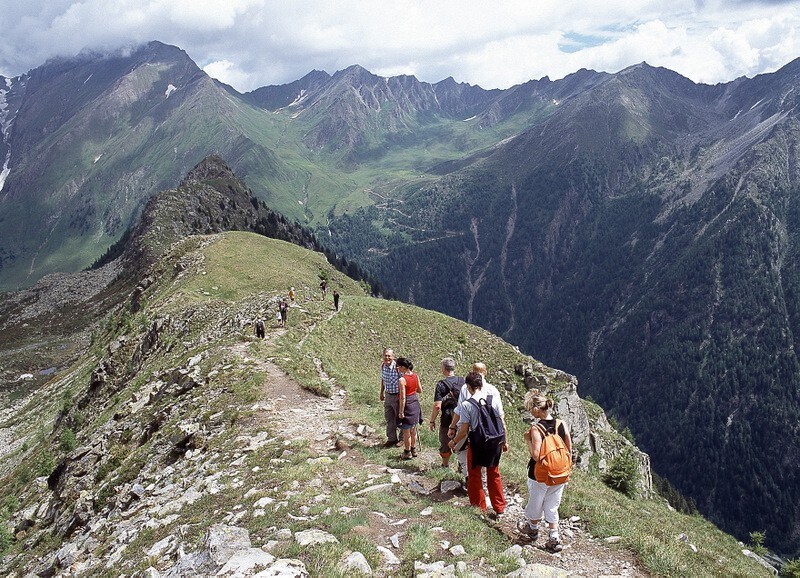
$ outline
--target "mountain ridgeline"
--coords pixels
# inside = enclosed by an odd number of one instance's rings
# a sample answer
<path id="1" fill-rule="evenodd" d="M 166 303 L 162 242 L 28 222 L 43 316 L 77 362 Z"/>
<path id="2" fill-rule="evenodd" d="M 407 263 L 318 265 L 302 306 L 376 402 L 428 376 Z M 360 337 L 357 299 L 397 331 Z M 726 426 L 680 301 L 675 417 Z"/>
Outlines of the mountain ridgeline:
<path id="1" fill-rule="evenodd" d="M 800 551 L 800 398 L 800 371 L 796 343 L 800 330 L 798 159 L 800 60 L 773 73 L 713 86 L 696 84 L 671 71 L 642 64 L 613 74 L 582 70 L 555 82 L 545 78 L 502 90 L 485 90 L 448 79 L 431 85 L 407 76 L 381 79 L 357 65 L 331 75 L 317 70 L 295 82 L 242 94 L 207 77 L 181 50 L 155 42 L 130 53 L 51 61 L 19 79 L 5 79 L 2 147 L 9 169 L 0 193 L 0 288 L 28 286 L 50 271 L 87 267 L 123 235 L 152 194 L 172 185 L 204 156 L 215 152 L 246 180 L 258 201 L 312 229 L 331 255 L 363 267 L 400 298 L 486 327 L 540 359 L 580 376 L 583 390 L 608 409 L 651 455 L 653 466 L 715 522 L 743 539 L 752 531 L 765 531 L 767 544 L 790 555 Z"/>

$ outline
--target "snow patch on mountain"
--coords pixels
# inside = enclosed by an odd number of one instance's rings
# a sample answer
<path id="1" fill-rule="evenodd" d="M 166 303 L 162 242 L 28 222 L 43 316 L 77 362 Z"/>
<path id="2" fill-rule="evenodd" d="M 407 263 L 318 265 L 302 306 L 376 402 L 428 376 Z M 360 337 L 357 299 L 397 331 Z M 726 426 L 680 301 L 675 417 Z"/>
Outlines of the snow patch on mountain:
<path id="1" fill-rule="evenodd" d="M 178 89 L 174 86 L 175 85 L 169 84 L 165 93 L 165 96 L 168 98 L 171 94 L 173 92 Z"/>
<path id="2" fill-rule="evenodd" d="M 7 145 L 10 135 L 10 131 L 13 117 L 9 118 L 9 111 L 6 97 L 13 83 L 11 79 L 6 78 L 5 83 L 8 89 L 0 89 L 0 132 L 2 135 L 2 142 Z M 2 191 L 6 180 L 10 171 L 9 167 L 11 155 L 10 145 L 7 150 L 2 170 L 0 170 L 0 191 Z"/>
<path id="3" fill-rule="evenodd" d="M 301 89 L 300 92 L 293 102 L 288 105 L 288 107 L 298 106 L 303 103 L 303 102 L 307 97 L 307 93 L 305 89 Z"/>

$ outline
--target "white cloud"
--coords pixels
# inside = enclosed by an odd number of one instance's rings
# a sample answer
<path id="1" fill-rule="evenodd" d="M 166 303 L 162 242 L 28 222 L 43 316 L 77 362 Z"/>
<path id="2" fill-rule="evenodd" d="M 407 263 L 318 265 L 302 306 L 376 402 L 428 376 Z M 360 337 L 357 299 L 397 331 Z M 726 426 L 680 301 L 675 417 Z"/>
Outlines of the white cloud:
<path id="1" fill-rule="evenodd" d="M 556 80 L 583 67 L 614 72 L 641 61 L 670 68 L 696 81 L 714 83 L 777 69 L 800 55 L 800 5 L 793 3 L 677 0 L 671 3 L 652 0 L 606 0 L 599 11 L 595 0 L 518 0 L 489 3 L 475 0 L 336 0 L 282 0 L 27 0 L 0 0 L 4 31 L 0 39 L 0 75 L 17 75 L 41 64 L 50 56 L 75 54 L 85 47 L 106 48 L 157 40 L 181 47 L 208 73 L 244 92 L 268 84 L 290 82 L 317 68 L 332 72 L 356 63 L 380 75 L 411 74 L 434 83 L 448 76 L 487 88 L 504 87 L 547 75 Z"/>
<path id="2" fill-rule="evenodd" d="M 225 60 L 211 62 L 202 68 L 209 76 L 234 87 L 239 86 L 245 86 L 252 83 L 251 76 L 239 69 L 235 63 Z"/>

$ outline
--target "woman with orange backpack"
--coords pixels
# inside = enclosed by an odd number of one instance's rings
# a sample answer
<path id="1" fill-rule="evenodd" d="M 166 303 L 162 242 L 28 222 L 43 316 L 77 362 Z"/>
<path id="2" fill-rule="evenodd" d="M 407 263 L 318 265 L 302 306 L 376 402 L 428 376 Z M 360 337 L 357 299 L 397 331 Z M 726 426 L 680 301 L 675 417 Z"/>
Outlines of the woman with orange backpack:
<path id="1" fill-rule="evenodd" d="M 524 435 L 530 456 L 527 481 L 529 497 L 525 510 L 525 519 L 519 521 L 517 528 L 523 541 L 533 544 L 538 538 L 540 522 L 543 516 L 548 526 L 549 534 L 545 548 L 555 553 L 562 550 L 558 526 L 559 515 L 558 510 L 563 492 L 567 484 L 572 467 L 571 450 L 571 439 L 568 430 L 562 421 L 554 418 L 551 413 L 553 401 L 535 389 L 527 393 L 524 402 L 524 407 L 537 421 Z"/>

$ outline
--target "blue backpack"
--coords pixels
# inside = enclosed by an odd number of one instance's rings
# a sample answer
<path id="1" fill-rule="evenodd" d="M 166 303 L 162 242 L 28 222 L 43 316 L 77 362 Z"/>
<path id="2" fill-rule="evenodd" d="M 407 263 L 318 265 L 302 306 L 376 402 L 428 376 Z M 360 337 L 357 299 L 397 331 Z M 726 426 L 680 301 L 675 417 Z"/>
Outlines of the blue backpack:
<path id="1" fill-rule="evenodd" d="M 494 466 L 499 458 L 500 448 L 505 440 L 505 433 L 502 421 L 492 404 L 493 395 L 488 395 L 486 399 L 476 401 L 473 397 L 466 400 L 478 409 L 478 422 L 476 427 L 470 429 L 469 440 L 473 458 L 472 463 L 473 467 L 480 466 Z"/>

